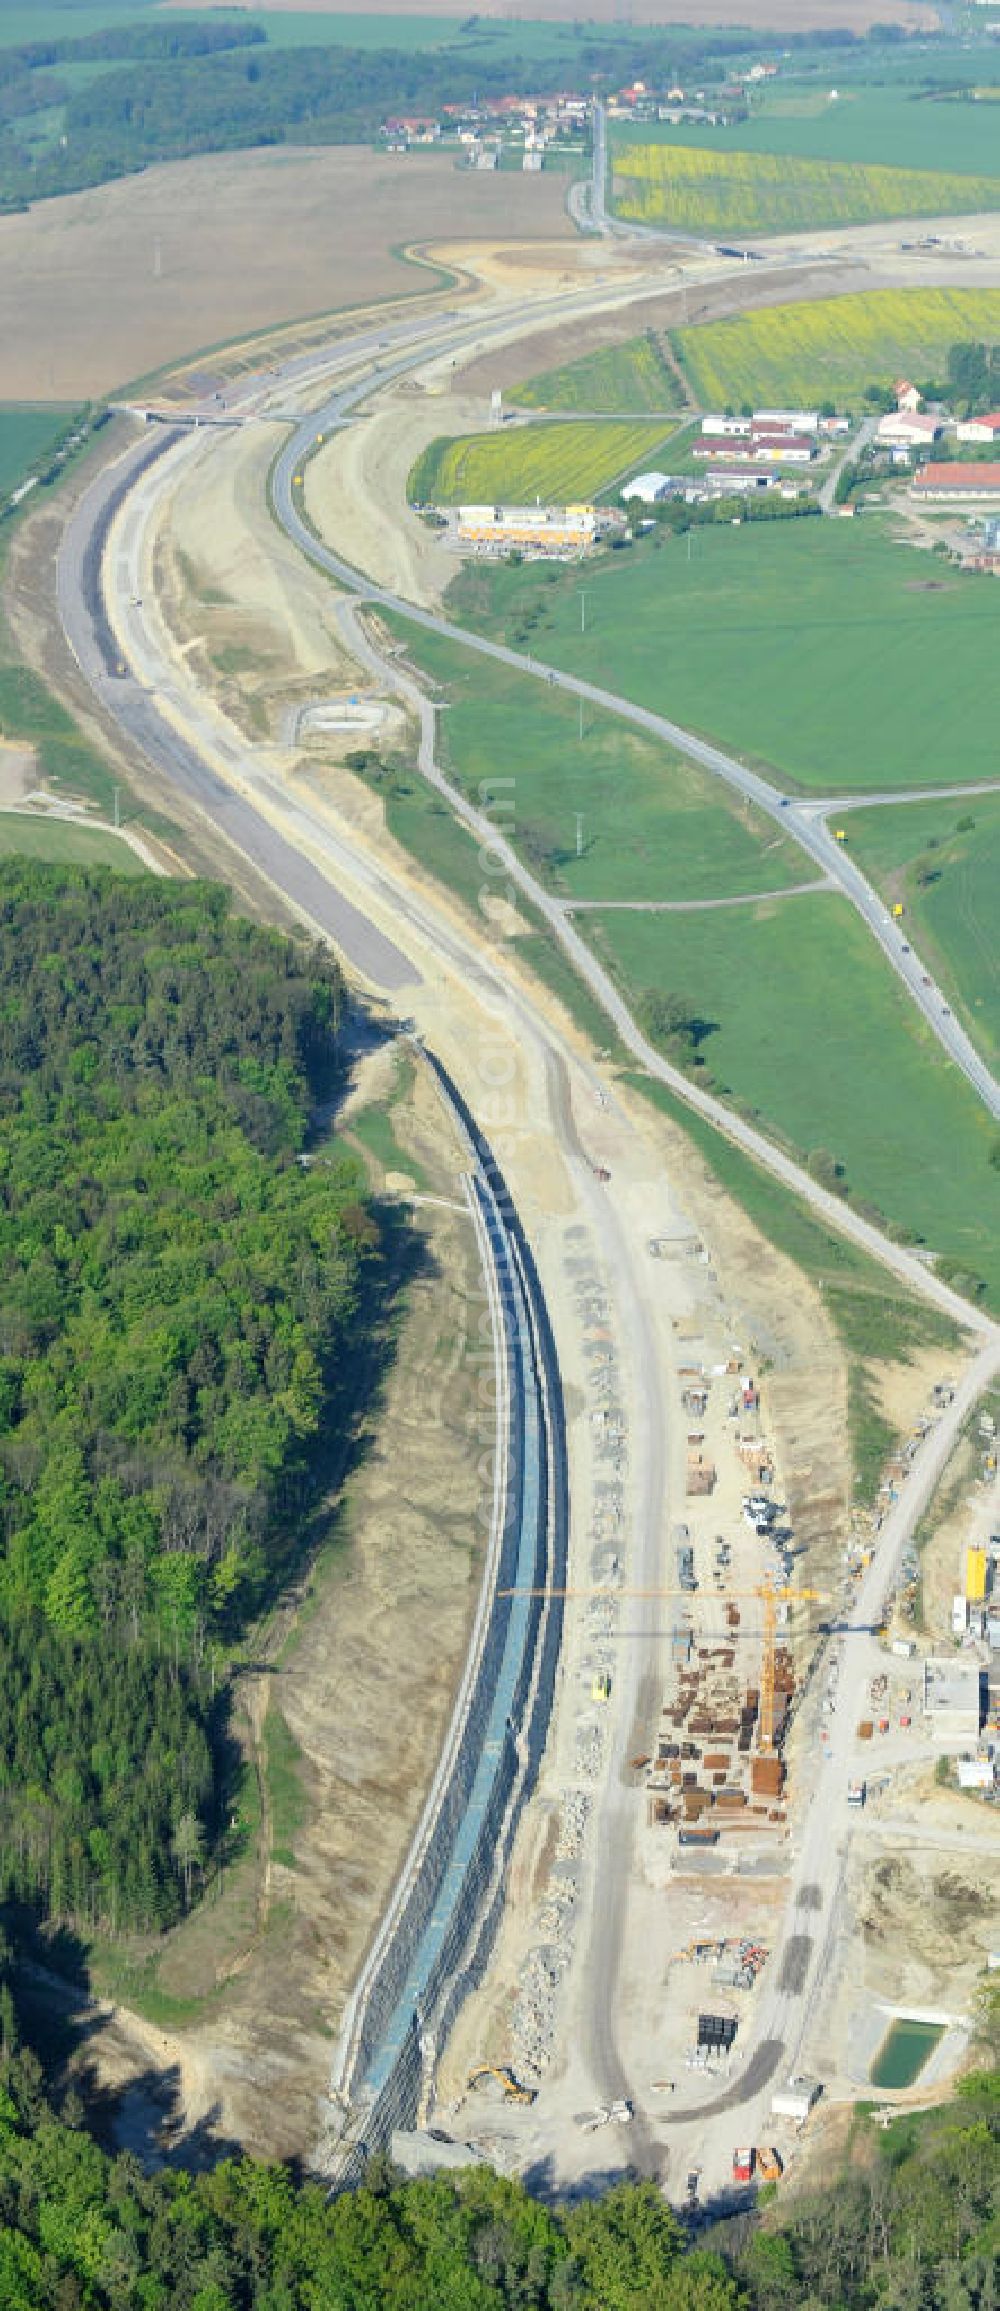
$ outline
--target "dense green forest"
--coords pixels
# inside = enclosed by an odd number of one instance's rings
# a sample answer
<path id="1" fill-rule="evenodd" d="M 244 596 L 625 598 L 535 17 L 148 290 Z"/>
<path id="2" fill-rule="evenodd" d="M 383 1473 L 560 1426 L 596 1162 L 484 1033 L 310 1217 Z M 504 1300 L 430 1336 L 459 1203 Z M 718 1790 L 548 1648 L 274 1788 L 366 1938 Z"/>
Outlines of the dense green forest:
<path id="1" fill-rule="evenodd" d="M 995 410 L 1000 400 L 1000 346 L 958 342 L 949 349 L 947 385 L 944 389 L 961 415 L 970 416 Z"/>
<path id="2" fill-rule="evenodd" d="M 653 2184 L 622 2183 L 567 2207 L 540 2203 L 520 2184 L 482 2168 L 409 2183 L 384 2160 L 372 2161 L 362 2187 L 330 2201 L 320 2185 L 297 2183 L 288 2169 L 227 2158 L 197 2177 L 180 2170 L 147 2175 L 131 2153 L 109 2158 L 83 2130 L 74 2093 L 56 2114 L 36 2055 L 18 2047 L 8 1954 L 0 1947 L 0 2306 L 9 2311 L 431 2311 L 799 2311 L 995 2311 L 1000 2233 L 1000 2103 L 995 2072 L 967 2078 L 955 2103 L 919 2118 L 902 2117 L 884 2134 L 860 2120 L 850 2153 L 820 2187 L 781 2197 L 757 2217 L 714 2226 L 694 2245 Z"/>
<path id="3" fill-rule="evenodd" d="M 638 29 L 577 24 L 569 48 L 554 45 L 547 56 L 518 55 L 515 38 L 505 58 L 479 53 L 475 15 L 435 48 L 271 47 L 261 26 L 231 18 L 128 22 L 91 36 L 49 39 L 0 51 L 0 208 L 15 208 L 36 199 L 114 178 L 157 161 L 203 152 L 282 143 L 350 143 L 374 139 L 387 112 L 426 112 L 519 89 L 545 94 L 559 88 L 610 89 L 639 77 L 655 82 L 673 76 L 723 76 L 732 60 L 748 53 L 747 35 L 737 30 Z M 782 46 L 862 48 L 851 33 L 785 34 Z"/>
<path id="4" fill-rule="evenodd" d="M 317 1447 L 330 1452 L 349 1427 L 359 1375 L 358 1328 L 377 1333 L 382 1288 L 379 1239 L 354 1158 L 301 1164 L 311 1105 L 336 1085 L 341 979 L 329 958 L 231 917 L 221 889 L 10 862 L 0 865 L 0 1889 L 55 1915 L 118 1926 L 167 1924 L 218 1817 L 224 1764 L 217 1682 L 226 1651 L 287 1571 L 314 1488 Z"/>

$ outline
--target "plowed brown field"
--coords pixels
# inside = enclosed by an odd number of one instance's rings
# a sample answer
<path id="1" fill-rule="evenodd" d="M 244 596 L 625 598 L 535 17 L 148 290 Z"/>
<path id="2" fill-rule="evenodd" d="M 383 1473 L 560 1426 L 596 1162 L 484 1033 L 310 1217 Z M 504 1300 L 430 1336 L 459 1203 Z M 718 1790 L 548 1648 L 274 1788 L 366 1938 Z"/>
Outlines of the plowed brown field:
<path id="1" fill-rule="evenodd" d="M 285 322 L 429 288 L 435 275 L 397 255 L 399 248 L 453 238 L 458 211 L 466 240 L 573 238 L 564 207 L 566 176 L 457 175 L 451 156 L 433 154 L 392 157 L 356 147 L 258 151 L 197 158 L 150 169 L 120 182 L 39 204 L 26 214 L 0 219 L 0 399 L 96 397 L 185 356 Z"/>

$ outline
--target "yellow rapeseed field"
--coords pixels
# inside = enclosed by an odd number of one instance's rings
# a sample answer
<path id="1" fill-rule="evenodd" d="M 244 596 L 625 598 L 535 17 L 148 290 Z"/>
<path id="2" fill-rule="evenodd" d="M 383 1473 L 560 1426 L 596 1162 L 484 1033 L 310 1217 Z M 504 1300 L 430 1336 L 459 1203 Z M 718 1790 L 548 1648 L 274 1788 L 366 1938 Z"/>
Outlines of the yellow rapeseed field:
<path id="1" fill-rule="evenodd" d="M 653 142 L 625 146 L 615 158 L 616 209 L 622 217 L 648 223 L 663 223 L 701 235 L 742 236 L 837 225 L 860 224 L 880 218 L 899 218 L 987 210 L 1000 206 L 1000 180 L 978 176 L 732 150 L 721 147 L 706 149 Z"/>
<path id="2" fill-rule="evenodd" d="M 440 439 L 432 443 L 411 471 L 407 490 L 412 502 L 449 504 L 532 503 L 537 499 L 554 504 L 589 500 L 651 456 L 671 429 L 664 422 L 569 421 L 551 424 L 534 424 L 456 439 Z"/>
<path id="3" fill-rule="evenodd" d="M 941 377 L 953 342 L 1000 342 L 1000 290 L 918 288 L 858 293 L 819 301 L 797 302 L 678 331 L 671 339 L 699 403 L 706 408 L 758 403 L 814 403 L 827 398 L 842 406 L 859 403 L 868 383 L 891 383 L 901 375 L 923 380 Z"/>

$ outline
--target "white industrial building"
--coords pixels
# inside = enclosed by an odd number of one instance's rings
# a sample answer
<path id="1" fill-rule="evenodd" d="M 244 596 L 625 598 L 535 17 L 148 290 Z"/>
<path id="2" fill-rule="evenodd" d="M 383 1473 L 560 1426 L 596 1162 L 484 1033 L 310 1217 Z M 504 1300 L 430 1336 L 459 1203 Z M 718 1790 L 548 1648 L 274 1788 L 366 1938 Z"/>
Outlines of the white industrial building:
<path id="1" fill-rule="evenodd" d="M 818 433 L 820 423 L 819 412 L 790 409 L 762 409 L 754 412 L 753 424 L 760 429 L 809 436 Z"/>
<path id="2" fill-rule="evenodd" d="M 455 532 L 459 543 L 482 551 L 507 553 L 516 550 L 559 556 L 570 556 L 591 550 L 597 541 L 599 519 L 592 503 L 562 506 L 521 506 L 473 505 L 459 507 Z M 601 528 L 624 527 L 625 517 L 609 509 L 600 516 Z"/>
<path id="3" fill-rule="evenodd" d="M 928 462 L 915 477 L 911 486 L 914 496 L 927 500 L 962 502 L 996 499 L 1000 492 L 1000 461 L 992 460 L 979 463 L 957 462 Z"/>
<path id="4" fill-rule="evenodd" d="M 989 445 L 1000 442 L 1000 412 L 987 415 L 977 416 L 958 423 L 955 429 L 955 437 L 958 442 L 977 443 Z"/>
<path id="5" fill-rule="evenodd" d="M 931 1737 L 947 1741 L 977 1741 L 982 1721 L 983 1673 L 978 1661 L 959 1658 L 928 1658 L 924 1664 L 924 1714 Z"/>
<path id="6" fill-rule="evenodd" d="M 977 1752 L 975 1756 L 961 1757 L 956 1761 L 957 1778 L 960 1789 L 978 1789 L 990 1791 L 996 1786 L 997 1774 L 996 1759 L 991 1747 Z"/>
<path id="7" fill-rule="evenodd" d="M 807 2120 L 822 2091 L 820 2083 L 813 2078 L 803 2075 L 794 2075 L 781 2087 L 774 2092 L 771 2099 L 771 2112 L 773 2116 L 791 2119 L 801 2125 Z"/>
<path id="8" fill-rule="evenodd" d="M 928 446 L 939 437 L 943 429 L 940 420 L 932 415 L 906 409 L 898 409 L 881 417 L 877 431 L 877 439 L 880 444 L 911 447 Z"/>
<path id="9" fill-rule="evenodd" d="M 711 467 L 698 481 L 691 497 L 703 498 L 709 496 L 720 497 L 779 488 L 779 475 L 772 469 L 748 465 L 743 468 L 729 468 Z"/>
<path id="10" fill-rule="evenodd" d="M 818 411 L 767 409 L 760 409 L 749 415 L 708 414 L 703 418 L 701 433 L 707 438 L 746 438 L 754 431 L 794 434 L 804 436 L 816 436 L 820 423 Z"/>
<path id="11" fill-rule="evenodd" d="M 654 504 L 662 499 L 670 485 L 670 475 L 657 471 L 651 471 L 636 476 L 623 487 L 620 493 L 623 503 L 634 500 L 649 505 Z"/>

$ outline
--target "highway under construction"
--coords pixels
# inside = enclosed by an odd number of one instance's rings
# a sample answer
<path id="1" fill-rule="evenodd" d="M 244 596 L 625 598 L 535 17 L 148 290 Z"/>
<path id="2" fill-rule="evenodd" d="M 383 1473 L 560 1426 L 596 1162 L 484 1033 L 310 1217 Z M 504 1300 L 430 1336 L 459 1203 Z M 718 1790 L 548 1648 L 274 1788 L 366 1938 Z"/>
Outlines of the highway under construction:
<path id="1" fill-rule="evenodd" d="M 732 2140 L 770 2142 L 774 2103 L 807 2068 L 841 1931 L 852 1844 L 861 1833 L 849 1796 L 889 1592 L 963 1424 L 1000 1362 L 1000 1336 L 915 1255 L 823 1189 L 780 1150 L 653 1052 L 595 958 L 489 817 L 453 792 L 436 758 L 434 709 L 363 609 L 407 609 L 325 549 L 303 522 L 294 479 L 311 442 L 398 376 L 538 323 L 539 304 L 408 320 L 399 337 L 335 340 L 303 370 L 244 379 L 232 407 L 245 426 L 140 435 L 84 492 L 59 551 L 58 588 L 63 627 L 93 694 L 163 781 L 312 931 L 334 942 L 361 989 L 423 1046 L 461 1116 L 467 1185 L 496 1318 L 502 1492 L 475 1642 L 439 1778 L 342 2026 L 319 2155 L 327 2163 L 419 2116 L 523 2168 L 547 2156 L 567 2184 L 601 2168 L 639 2166 L 683 2201 L 693 2172 L 701 2195 L 721 2204 L 733 2187 Z M 251 742 L 200 684 L 156 601 L 157 542 L 177 495 L 258 426 L 271 447 L 275 540 L 373 686 L 402 704 L 418 737 L 418 769 L 546 921 L 635 1058 L 959 1329 L 950 1375 L 881 1527 L 843 1549 L 804 1540 L 798 1511 L 823 1478 L 783 1457 L 781 1393 L 753 1342 L 754 1280 L 730 1289 L 704 1222 L 692 1218 L 681 1160 L 668 1168 L 630 1093 L 538 995 L 500 939 L 480 933 L 434 886 L 283 774 L 267 744 Z M 481 2066 L 528 2083 L 536 2099 L 510 2102 L 499 2078 L 467 2084 Z M 303 413 L 292 433 L 268 415 L 298 395 Z M 544 307 L 579 317 L 587 302 L 576 290 Z M 511 1886 L 536 1882 L 516 1918 Z"/>

